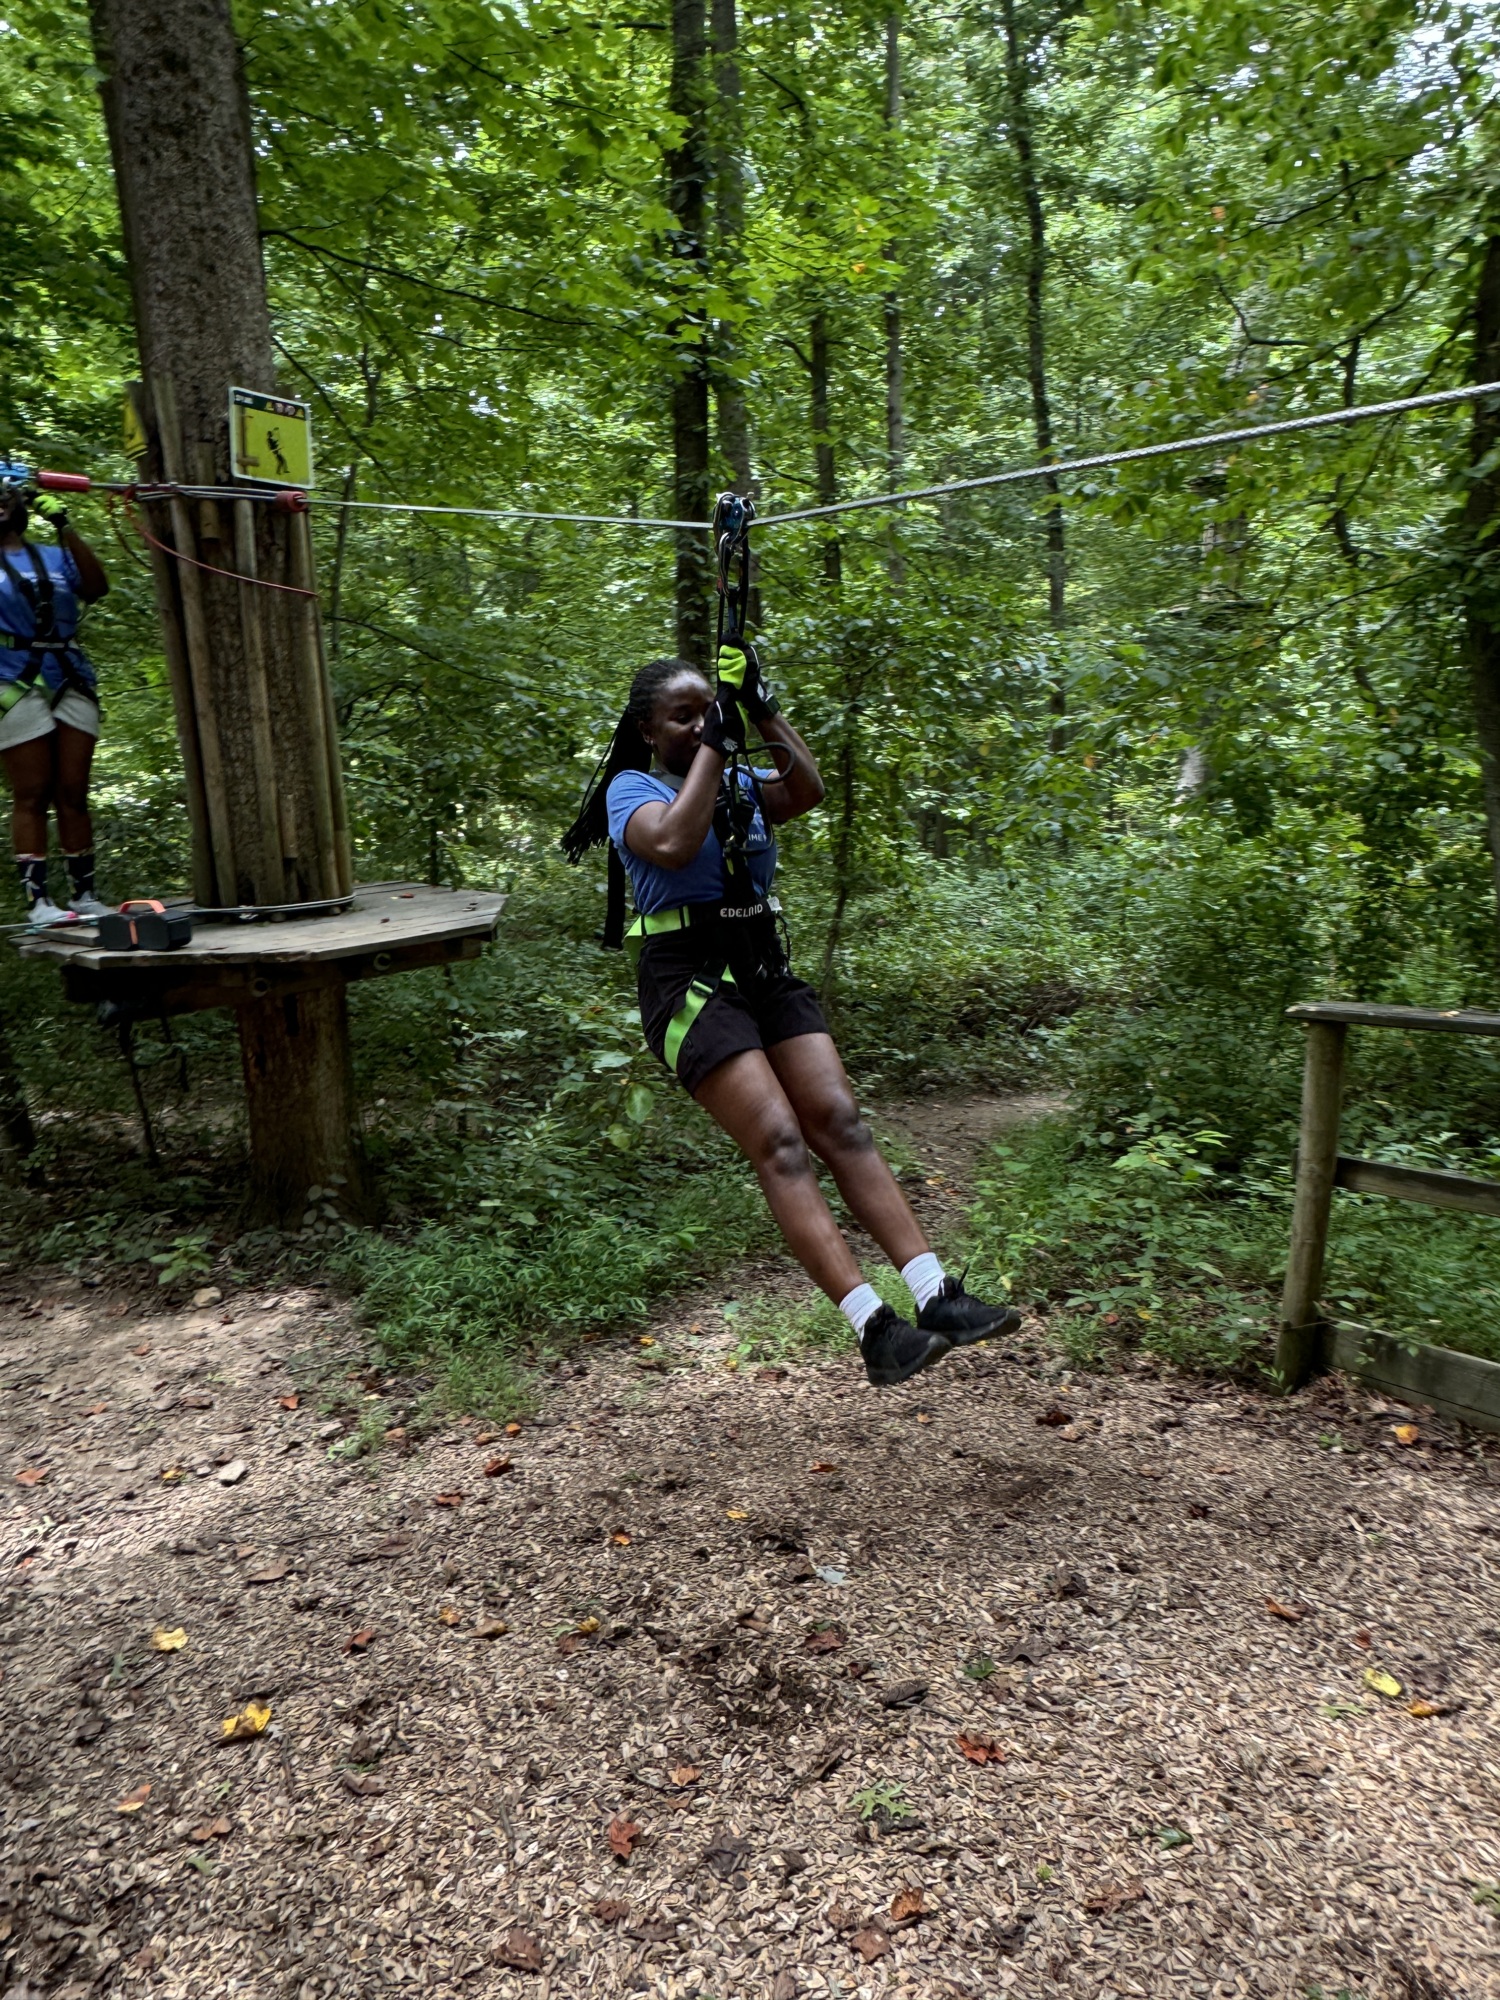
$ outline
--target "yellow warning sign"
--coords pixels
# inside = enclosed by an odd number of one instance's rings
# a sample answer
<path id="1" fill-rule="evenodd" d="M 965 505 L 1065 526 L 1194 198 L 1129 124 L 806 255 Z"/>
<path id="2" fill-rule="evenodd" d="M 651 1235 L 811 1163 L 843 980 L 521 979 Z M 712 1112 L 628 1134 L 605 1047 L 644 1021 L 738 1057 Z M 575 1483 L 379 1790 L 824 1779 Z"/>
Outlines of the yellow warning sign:
<path id="1" fill-rule="evenodd" d="M 235 477 L 266 484 L 304 489 L 313 486 L 312 436 L 309 404 L 304 402 L 267 396 L 239 388 L 231 388 L 229 394 L 232 469 Z"/>

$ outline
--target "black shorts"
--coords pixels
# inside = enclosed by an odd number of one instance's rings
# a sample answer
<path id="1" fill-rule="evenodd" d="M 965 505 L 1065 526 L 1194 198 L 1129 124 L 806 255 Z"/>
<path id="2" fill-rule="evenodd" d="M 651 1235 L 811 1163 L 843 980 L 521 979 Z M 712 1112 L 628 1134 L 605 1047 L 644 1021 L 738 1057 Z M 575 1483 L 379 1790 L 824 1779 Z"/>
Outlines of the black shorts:
<path id="1" fill-rule="evenodd" d="M 641 1020 L 647 1044 L 692 1095 L 713 1070 L 733 1055 L 752 1049 L 767 1049 L 797 1036 L 829 1032 L 815 990 L 788 970 L 737 976 L 728 968 L 715 980 L 721 959 L 705 953 L 704 942 L 688 933 L 648 938 L 641 951 L 637 972 Z"/>

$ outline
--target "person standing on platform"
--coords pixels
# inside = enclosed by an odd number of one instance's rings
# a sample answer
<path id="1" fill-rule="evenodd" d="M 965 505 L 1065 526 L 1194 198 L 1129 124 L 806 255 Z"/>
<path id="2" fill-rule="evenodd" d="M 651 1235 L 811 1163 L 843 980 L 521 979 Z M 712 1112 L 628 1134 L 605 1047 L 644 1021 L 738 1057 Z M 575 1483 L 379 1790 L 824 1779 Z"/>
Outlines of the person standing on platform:
<path id="1" fill-rule="evenodd" d="M 0 756 L 12 793 L 12 840 L 31 927 L 38 929 L 102 916 L 108 907 L 95 895 L 93 835 L 88 803 L 92 758 L 101 728 L 95 672 L 76 640 L 83 607 L 105 596 L 109 579 L 93 550 L 72 528 L 60 500 L 14 481 L 0 481 Z M 66 908 L 51 899 L 47 860 L 49 811 L 54 814 L 68 878 Z M 55 546 L 39 547 L 25 534 L 33 511 L 49 523 L 58 538 Z"/>

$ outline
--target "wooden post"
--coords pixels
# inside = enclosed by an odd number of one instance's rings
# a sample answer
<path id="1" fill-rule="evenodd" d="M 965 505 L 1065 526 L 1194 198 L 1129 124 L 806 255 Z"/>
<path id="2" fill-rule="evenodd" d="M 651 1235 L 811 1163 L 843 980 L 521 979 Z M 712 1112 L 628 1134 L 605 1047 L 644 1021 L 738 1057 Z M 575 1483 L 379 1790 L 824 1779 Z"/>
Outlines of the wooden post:
<path id="1" fill-rule="evenodd" d="M 1318 1312 L 1338 1151 L 1344 1047 L 1347 1030 L 1343 1023 L 1319 1022 L 1308 1027 L 1290 1251 L 1284 1287 L 1275 1365 L 1286 1389 L 1298 1387 L 1319 1369 L 1324 1328 Z"/>
<path id="2" fill-rule="evenodd" d="M 274 395 L 279 385 L 262 260 L 248 101 L 229 0 L 90 0 L 91 23 L 113 158 L 145 385 L 146 478 L 203 487 L 234 487 L 229 412 L 231 386 Z M 314 605 L 296 591 L 315 587 L 306 520 L 250 496 L 228 500 L 177 497 L 150 506 L 153 531 L 171 550 L 154 564 L 193 818 L 195 894 L 215 906 L 325 899 L 350 887 L 347 835 L 333 708 Z M 362 1185 L 355 1135 L 346 1010 L 341 991 L 311 995 L 287 1017 L 251 1006 L 238 1010 L 249 1112 L 254 1206 L 269 1217 L 295 1214 L 310 1184 Z"/>

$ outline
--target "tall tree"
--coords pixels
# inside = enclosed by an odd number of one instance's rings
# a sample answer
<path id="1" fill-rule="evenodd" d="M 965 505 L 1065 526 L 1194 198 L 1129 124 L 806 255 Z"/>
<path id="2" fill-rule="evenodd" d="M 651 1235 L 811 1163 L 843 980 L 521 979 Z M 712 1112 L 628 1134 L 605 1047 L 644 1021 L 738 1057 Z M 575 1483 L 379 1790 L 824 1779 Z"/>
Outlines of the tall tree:
<path id="1" fill-rule="evenodd" d="M 92 26 L 113 155 L 140 350 L 151 478 L 221 488 L 232 486 L 229 387 L 274 394 L 278 385 L 261 250 L 247 95 L 228 0 L 92 0 Z M 305 518 L 240 498 L 157 503 L 155 576 L 195 837 L 195 882 L 202 902 L 275 904 L 337 895 L 349 887 L 349 860 L 331 706 L 312 590 L 312 556 Z M 309 992 L 253 1000 L 236 1010 L 261 1203 L 278 1214 L 298 1208 L 311 1185 L 359 1181 L 345 991 L 341 980 Z M 269 590 L 239 577 L 293 587 Z"/>
<path id="2" fill-rule="evenodd" d="M 892 491 L 900 487 L 905 457 L 905 423 L 901 299 L 894 285 L 884 294 L 886 470 Z M 885 19 L 885 122 L 888 136 L 889 170 L 893 179 L 897 169 L 895 139 L 900 127 L 902 106 L 901 17 L 893 11 Z M 888 570 L 892 583 L 899 587 L 904 580 L 905 566 L 896 528 L 893 523 L 888 536 Z M 897 245 L 888 241 L 882 250 L 885 261 L 894 262 L 898 256 Z"/>
<path id="3" fill-rule="evenodd" d="M 706 521 L 710 510 L 710 414 L 708 333 L 703 304 L 708 275 L 706 211 L 710 165 L 704 0 L 672 0 L 672 63 L 669 107 L 680 123 L 679 141 L 668 158 L 669 204 L 674 221 L 672 251 L 680 273 L 680 289 L 686 301 L 674 326 L 675 368 L 672 388 L 674 507 L 678 520 Z M 706 673 L 711 665 L 710 596 L 712 573 L 708 536 L 700 530 L 678 529 L 676 543 L 676 621 L 678 654 Z"/>
<path id="4" fill-rule="evenodd" d="M 1500 913 L 1500 544 L 1500 397 L 1489 397 L 1475 406 L 1470 445 L 1470 474 L 1463 512 L 1465 571 L 1464 603 L 1467 657 L 1471 681 L 1496 902 Z M 1473 310 L 1471 375 L 1475 381 L 1500 381 L 1500 229 L 1485 238 Z"/>
<path id="5" fill-rule="evenodd" d="M 1045 462 L 1055 457 L 1047 362 L 1045 291 L 1048 256 L 1046 221 L 1037 166 L 1030 83 L 1031 51 L 1023 45 L 1015 0 L 1001 0 L 1008 125 L 1027 228 L 1024 274 L 1027 367 L 1033 425 L 1038 455 Z M 1043 477 L 1049 624 L 1060 634 L 1066 623 L 1066 537 L 1061 484 L 1057 472 L 1048 471 Z M 1048 702 L 1056 721 L 1053 731 L 1053 748 L 1061 748 L 1066 700 L 1061 685 L 1053 685 Z"/>

